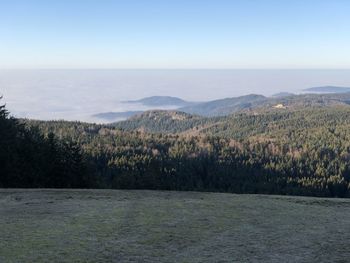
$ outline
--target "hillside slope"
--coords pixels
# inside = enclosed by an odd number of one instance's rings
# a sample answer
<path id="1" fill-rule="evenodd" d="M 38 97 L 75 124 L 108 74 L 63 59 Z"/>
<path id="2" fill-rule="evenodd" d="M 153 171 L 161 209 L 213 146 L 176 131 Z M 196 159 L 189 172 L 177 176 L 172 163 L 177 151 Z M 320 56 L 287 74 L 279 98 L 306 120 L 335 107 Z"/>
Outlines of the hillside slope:
<path id="1" fill-rule="evenodd" d="M 210 117 L 217 116 L 224 116 L 239 112 L 245 111 L 246 112 L 251 111 L 255 112 L 263 110 L 268 110 L 277 105 L 282 105 L 289 108 L 289 110 L 298 110 L 302 108 L 321 107 L 337 106 L 346 105 L 350 105 L 350 93 L 328 93 L 326 94 L 305 94 L 297 95 L 291 94 L 274 97 L 265 97 L 261 95 L 250 95 L 211 101 L 197 104 L 192 106 L 180 108 L 179 110 L 187 113 Z"/>
<path id="2" fill-rule="evenodd" d="M 135 131 L 135 130 L 147 132 L 160 133 L 172 133 L 183 132 L 196 126 L 202 125 L 208 122 L 208 120 L 199 116 L 193 115 L 178 111 L 170 111 L 155 110 L 151 111 L 147 111 L 132 117 L 125 121 L 119 122 L 113 124 L 114 127 L 129 131 Z"/>
<path id="3" fill-rule="evenodd" d="M 34 126 L 38 125 L 44 134 L 54 133 L 60 138 L 79 142 L 93 170 L 98 174 L 102 187 L 129 189 L 193 190 L 243 193 L 254 193 L 350 197 L 350 106 L 333 106 L 331 107 L 313 107 L 306 109 L 294 110 L 274 108 L 267 110 L 243 112 L 228 116 L 213 118 L 204 118 L 179 112 L 172 113 L 161 111 L 150 112 L 136 117 L 136 122 L 132 122 L 124 130 L 108 125 L 97 125 L 81 123 L 57 122 L 34 122 L 26 121 L 27 125 Z M 132 126 L 139 122 L 142 125 Z"/>

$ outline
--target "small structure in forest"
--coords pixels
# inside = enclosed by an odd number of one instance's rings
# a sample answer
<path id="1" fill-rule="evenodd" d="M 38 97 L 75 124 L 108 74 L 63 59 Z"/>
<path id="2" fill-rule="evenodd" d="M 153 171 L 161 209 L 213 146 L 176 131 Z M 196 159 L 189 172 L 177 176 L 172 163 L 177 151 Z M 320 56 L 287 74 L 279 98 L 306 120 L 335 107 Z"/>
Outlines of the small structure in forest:
<path id="1" fill-rule="evenodd" d="M 286 109 L 287 107 L 282 104 L 276 104 L 278 105 L 274 105 L 273 108 L 280 109 Z"/>

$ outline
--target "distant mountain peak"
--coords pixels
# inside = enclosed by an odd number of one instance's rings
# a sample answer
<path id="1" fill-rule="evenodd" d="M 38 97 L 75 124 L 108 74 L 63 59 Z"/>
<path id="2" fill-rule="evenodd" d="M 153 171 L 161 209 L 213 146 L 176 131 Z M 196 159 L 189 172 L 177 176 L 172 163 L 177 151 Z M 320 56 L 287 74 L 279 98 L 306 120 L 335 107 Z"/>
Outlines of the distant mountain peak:
<path id="1" fill-rule="evenodd" d="M 275 94 L 274 94 L 270 97 L 279 98 L 291 96 L 294 96 L 295 94 L 288 92 L 280 92 Z"/>
<path id="2" fill-rule="evenodd" d="M 138 103 L 142 104 L 146 106 L 186 106 L 191 104 L 193 103 L 189 102 L 177 97 L 167 96 L 153 96 L 149 97 L 146 97 L 138 100 L 124 101 L 126 103 Z"/>

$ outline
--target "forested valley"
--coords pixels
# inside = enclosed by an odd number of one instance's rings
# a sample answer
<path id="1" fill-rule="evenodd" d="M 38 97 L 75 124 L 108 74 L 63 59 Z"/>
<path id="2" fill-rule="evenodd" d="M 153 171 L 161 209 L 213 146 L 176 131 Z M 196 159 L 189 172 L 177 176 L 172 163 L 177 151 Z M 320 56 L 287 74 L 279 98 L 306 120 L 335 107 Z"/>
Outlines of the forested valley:
<path id="1" fill-rule="evenodd" d="M 147 113 L 120 123 L 109 125 L 102 125 L 76 122 L 20 120 L 11 117 L 2 105 L 0 117 L 0 187 L 96 188 L 173 190 L 268 194 L 344 197 L 350 197 L 350 106 L 311 107 L 295 110 L 263 110 L 256 112 L 241 112 L 226 116 L 208 118 L 177 112 L 156 111 Z"/>

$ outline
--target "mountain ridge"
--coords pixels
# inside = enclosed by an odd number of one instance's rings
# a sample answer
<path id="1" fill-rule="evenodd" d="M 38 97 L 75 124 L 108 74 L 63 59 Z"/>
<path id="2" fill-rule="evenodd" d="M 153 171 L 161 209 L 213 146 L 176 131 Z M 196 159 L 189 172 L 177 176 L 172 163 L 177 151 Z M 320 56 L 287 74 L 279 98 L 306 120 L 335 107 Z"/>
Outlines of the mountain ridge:
<path id="1" fill-rule="evenodd" d="M 254 94 L 249 94 L 243 96 L 227 98 L 215 100 L 210 101 L 201 103 L 191 106 L 179 108 L 179 110 L 189 113 L 194 114 L 211 117 L 214 116 L 223 116 L 235 112 L 248 109 L 264 103 L 268 98 L 262 95 Z"/>
<path id="2" fill-rule="evenodd" d="M 350 92 L 350 87 L 331 86 L 321 86 L 319 87 L 313 87 L 305 89 L 302 90 L 308 92 L 325 93 L 345 93 Z"/>
<path id="3" fill-rule="evenodd" d="M 175 109 L 176 111 L 204 117 L 214 117 L 225 116 L 240 112 L 256 112 L 268 110 L 273 108 L 276 110 L 280 110 L 288 108 L 291 110 L 302 108 L 317 107 L 325 107 L 339 105 L 350 105 L 350 92 L 344 93 L 322 93 L 290 94 L 283 93 L 276 96 L 266 97 L 262 95 L 255 94 L 251 94 L 243 96 L 220 99 L 204 102 L 200 102 L 184 107 L 179 107 Z M 100 115 L 93 115 L 96 116 L 101 116 L 107 118 L 112 116 L 129 118 L 146 111 L 115 112 L 117 113 L 110 112 L 104 113 L 108 116 Z M 159 109 L 163 111 L 168 109 Z"/>

